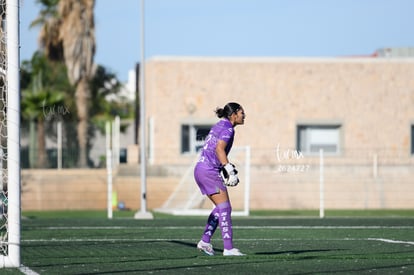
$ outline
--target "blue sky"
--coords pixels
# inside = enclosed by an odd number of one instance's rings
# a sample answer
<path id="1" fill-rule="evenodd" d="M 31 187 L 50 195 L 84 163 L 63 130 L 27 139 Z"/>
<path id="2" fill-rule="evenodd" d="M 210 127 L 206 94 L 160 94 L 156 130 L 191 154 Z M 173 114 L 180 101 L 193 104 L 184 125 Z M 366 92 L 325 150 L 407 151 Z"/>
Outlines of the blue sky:
<path id="1" fill-rule="evenodd" d="M 145 0 L 145 48 L 146 58 L 157 56 L 229 56 L 314 57 L 329 57 L 371 55 L 377 48 L 390 47 L 414 47 L 414 1 L 410 0 L 254 0 Z M 141 0 L 96 0 L 95 13 L 97 48 L 95 62 L 104 66 L 116 73 L 119 79 L 126 82 L 129 69 L 134 68 L 136 62 L 140 61 L 140 46 Z M 40 7 L 35 0 L 21 0 L 20 23 L 21 60 L 30 59 L 34 51 L 38 48 L 37 39 L 39 28 L 29 29 L 29 25 L 38 15 Z"/>

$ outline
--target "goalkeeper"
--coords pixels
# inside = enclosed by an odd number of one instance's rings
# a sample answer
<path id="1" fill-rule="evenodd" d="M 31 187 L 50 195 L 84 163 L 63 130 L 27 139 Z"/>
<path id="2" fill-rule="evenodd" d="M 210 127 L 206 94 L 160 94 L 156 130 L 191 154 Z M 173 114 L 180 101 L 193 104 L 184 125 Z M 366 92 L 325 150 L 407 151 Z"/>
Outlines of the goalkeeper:
<path id="1" fill-rule="evenodd" d="M 233 144 L 235 126 L 244 124 L 245 114 L 243 109 L 238 103 L 230 102 L 222 108 L 217 108 L 215 112 L 218 118 L 223 118 L 218 122 L 212 126 L 202 149 L 200 158 L 195 167 L 194 172 L 194 176 L 202 194 L 207 195 L 209 199 L 213 202 L 215 206 L 208 218 L 206 227 L 201 239 L 197 245 L 197 248 L 209 255 L 214 255 L 214 251 L 210 241 L 217 227 L 220 226 L 224 248 L 223 253 L 224 256 L 244 256 L 238 249 L 233 247 L 232 232 L 232 223 L 231 214 L 232 208 L 226 186 L 236 186 L 239 181 L 236 170 L 234 165 L 229 162 L 227 156 L 230 151 Z"/>

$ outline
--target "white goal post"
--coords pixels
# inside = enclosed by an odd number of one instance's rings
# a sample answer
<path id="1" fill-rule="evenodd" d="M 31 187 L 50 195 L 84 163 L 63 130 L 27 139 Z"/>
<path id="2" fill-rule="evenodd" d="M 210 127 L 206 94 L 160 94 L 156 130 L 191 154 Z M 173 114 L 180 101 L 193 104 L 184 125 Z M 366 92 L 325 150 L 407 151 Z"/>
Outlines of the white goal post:
<path id="1" fill-rule="evenodd" d="M 5 0 L 5 7 L 3 0 L 1 4 L 2 17 L 1 34 L 1 70 L 2 92 L 1 129 L 1 169 L 1 184 L 2 188 L 0 191 L 2 195 L 1 228 L 0 235 L 1 239 L 0 248 L 0 267 L 20 267 L 20 210 L 21 206 L 20 187 L 21 180 L 20 169 L 20 98 L 19 69 L 20 65 L 19 52 L 19 0 Z M 6 15 L 4 18 L 4 11 Z"/>
<path id="2" fill-rule="evenodd" d="M 193 175 L 194 167 L 199 157 L 198 155 L 192 164 L 190 164 L 186 170 L 176 188 L 173 192 L 160 208 L 154 210 L 158 212 L 176 215 L 188 215 L 192 216 L 207 215 L 211 212 L 213 205 L 206 197 L 201 194 Z M 235 187 L 228 187 L 228 191 L 230 196 L 233 210 L 232 213 L 233 216 L 248 216 L 250 212 L 250 146 L 245 146 L 241 147 L 233 147 L 229 155 L 229 159 L 237 167 L 240 183 Z"/>

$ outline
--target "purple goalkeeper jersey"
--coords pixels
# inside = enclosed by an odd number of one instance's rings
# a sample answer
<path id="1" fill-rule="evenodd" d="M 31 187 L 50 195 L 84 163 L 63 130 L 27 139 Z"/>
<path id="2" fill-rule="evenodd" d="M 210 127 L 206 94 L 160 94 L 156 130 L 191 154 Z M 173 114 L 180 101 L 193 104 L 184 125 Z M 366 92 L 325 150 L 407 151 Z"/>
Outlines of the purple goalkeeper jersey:
<path id="1" fill-rule="evenodd" d="M 235 134 L 232 123 L 226 119 L 222 119 L 213 126 L 212 126 L 203 146 L 199 162 L 201 162 L 211 167 L 218 169 L 222 166 L 216 154 L 216 147 L 219 140 L 224 140 L 227 144 L 225 150 L 226 154 L 228 154 L 233 144 L 234 138 L 234 134 Z"/>

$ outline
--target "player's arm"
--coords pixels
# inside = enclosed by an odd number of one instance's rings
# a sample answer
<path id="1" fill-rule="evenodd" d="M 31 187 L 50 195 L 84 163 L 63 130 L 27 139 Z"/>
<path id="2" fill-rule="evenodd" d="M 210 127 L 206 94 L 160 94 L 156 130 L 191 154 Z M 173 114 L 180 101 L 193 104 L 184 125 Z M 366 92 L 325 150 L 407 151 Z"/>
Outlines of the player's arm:
<path id="1" fill-rule="evenodd" d="M 220 162 L 221 165 L 224 166 L 228 163 L 229 163 L 226 152 L 225 151 L 226 145 L 227 147 L 227 142 L 226 142 L 223 140 L 218 140 L 218 142 L 216 148 L 216 153 L 217 157 Z"/>
<path id="2" fill-rule="evenodd" d="M 236 170 L 234 165 L 230 163 L 227 157 L 225 150 L 227 144 L 224 140 L 219 140 L 217 144 L 216 150 L 216 154 L 222 166 L 221 171 L 221 175 L 223 179 L 224 184 L 228 186 L 236 186 L 239 182 L 239 180 L 237 176 L 237 170 Z"/>

